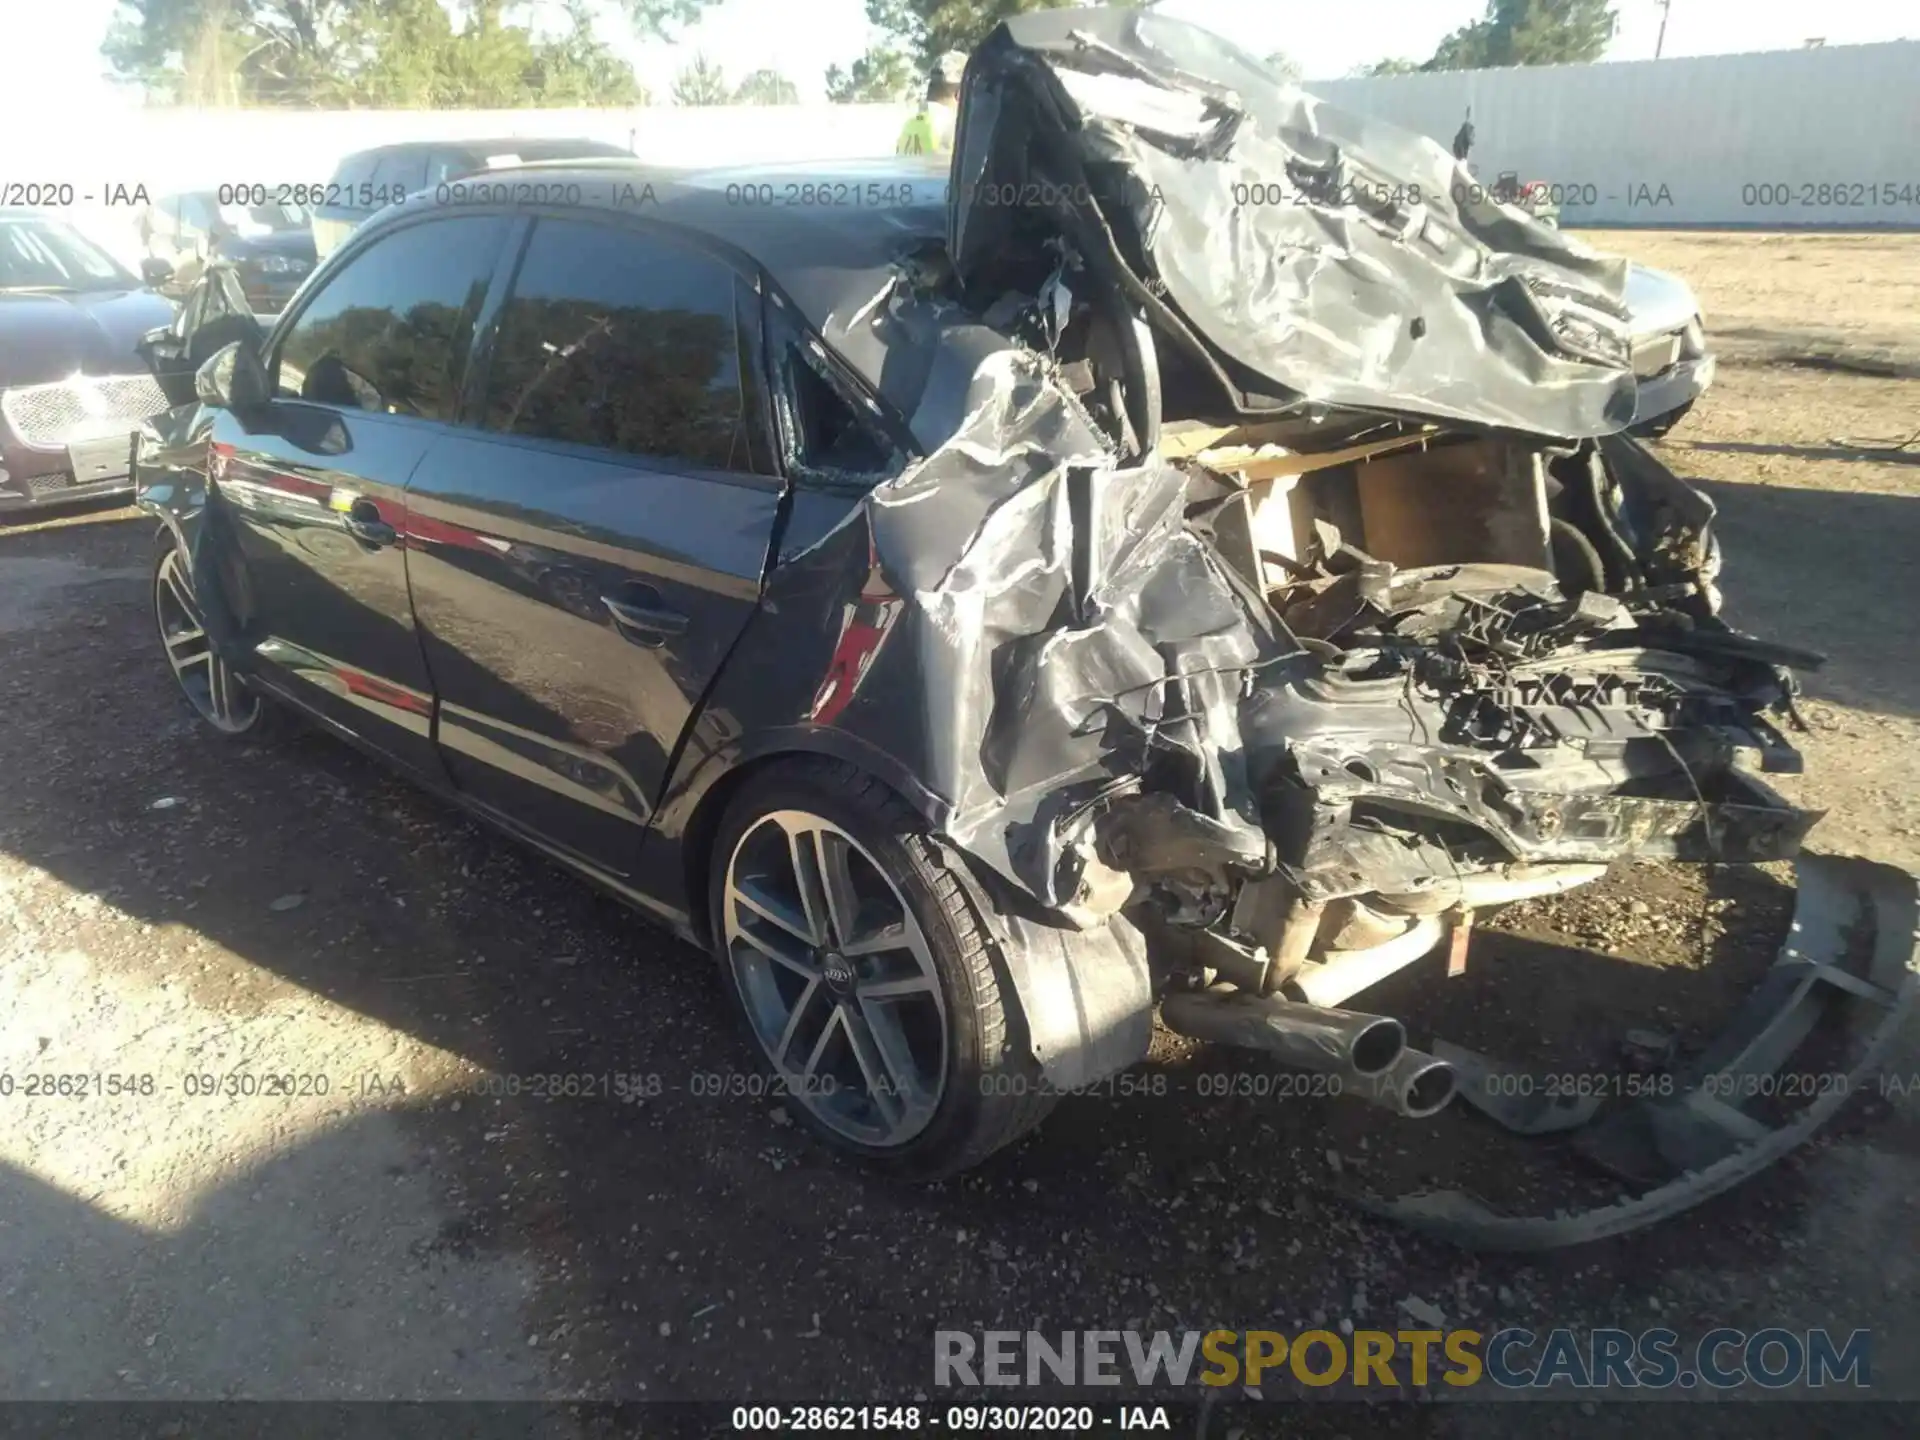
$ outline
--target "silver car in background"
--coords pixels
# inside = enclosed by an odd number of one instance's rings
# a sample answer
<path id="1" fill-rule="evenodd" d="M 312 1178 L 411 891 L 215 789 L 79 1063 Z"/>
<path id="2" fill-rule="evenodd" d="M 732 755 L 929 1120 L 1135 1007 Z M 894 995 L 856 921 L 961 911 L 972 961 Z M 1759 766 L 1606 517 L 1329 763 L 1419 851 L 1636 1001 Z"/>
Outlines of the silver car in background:
<path id="1" fill-rule="evenodd" d="M 0 513 L 99 498 L 130 490 L 131 437 L 143 421 L 166 410 L 169 404 L 137 348 L 142 336 L 173 319 L 174 306 L 68 223 L 42 211 L 0 208 Z"/>

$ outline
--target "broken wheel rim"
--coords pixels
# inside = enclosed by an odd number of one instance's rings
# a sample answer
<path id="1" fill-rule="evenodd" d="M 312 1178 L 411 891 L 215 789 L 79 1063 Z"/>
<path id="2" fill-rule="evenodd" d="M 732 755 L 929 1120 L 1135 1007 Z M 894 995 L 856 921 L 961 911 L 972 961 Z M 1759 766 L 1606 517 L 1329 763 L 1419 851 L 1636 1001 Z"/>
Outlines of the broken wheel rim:
<path id="1" fill-rule="evenodd" d="M 900 890 L 872 855 L 842 828 L 808 811 L 784 810 L 767 813 L 744 833 L 729 859 L 723 900 L 727 962 L 750 1027 L 782 1084 L 784 1094 L 835 1133 L 870 1148 L 898 1149 L 924 1130 L 938 1109 L 946 1084 L 948 1041 L 945 998 L 926 937 Z"/>

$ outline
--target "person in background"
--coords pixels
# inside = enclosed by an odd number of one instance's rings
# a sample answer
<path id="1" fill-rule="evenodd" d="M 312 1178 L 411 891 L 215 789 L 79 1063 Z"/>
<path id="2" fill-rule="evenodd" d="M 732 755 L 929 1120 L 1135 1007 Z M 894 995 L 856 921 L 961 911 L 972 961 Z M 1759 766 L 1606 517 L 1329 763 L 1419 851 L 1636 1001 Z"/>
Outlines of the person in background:
<path id="1" fill-rule="evenodd" d="M 960 87 L 967 57 L 962 52 L 947 52 L 936 61 L 931 70 L 924 103 L 903 128 L 896 145 L 897 154 L 948 154 L 952 150 L 956 128 Z"/>

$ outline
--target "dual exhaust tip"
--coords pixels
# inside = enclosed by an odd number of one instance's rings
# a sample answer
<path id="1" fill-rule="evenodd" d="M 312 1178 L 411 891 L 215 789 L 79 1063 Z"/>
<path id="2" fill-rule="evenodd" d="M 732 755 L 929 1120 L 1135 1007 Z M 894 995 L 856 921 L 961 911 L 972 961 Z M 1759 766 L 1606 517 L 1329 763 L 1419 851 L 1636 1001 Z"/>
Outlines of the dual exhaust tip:
<path id="1" fill-rule="evenodd" d="M 1205 990 L 1176 992 L 1163 1001 L 1162 1018 L 1168 1028 L 1197 1039 L 1263 1050 L 1293 1066 L 1341 1078 L 1341 1089 L 1407 1118 L 1425 1118 L 1444 1108 L 1455 1095 L 1458 1080 L 1451 1064 L 1407 1046 L 1404 1026 L 1396 1019 L 1253 994 L 1226 985 Z"/>

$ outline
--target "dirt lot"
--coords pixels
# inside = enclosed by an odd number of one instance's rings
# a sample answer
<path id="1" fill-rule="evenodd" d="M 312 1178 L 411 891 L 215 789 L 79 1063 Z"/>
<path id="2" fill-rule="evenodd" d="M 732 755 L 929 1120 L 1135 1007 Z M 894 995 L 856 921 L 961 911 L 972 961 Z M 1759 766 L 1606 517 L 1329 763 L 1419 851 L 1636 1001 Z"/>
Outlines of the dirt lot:
<path id="1" fill-rule="evenodd" d="M 0 1398 L 928 1398 L 934 1330 L 1396 1325 L 1410 1296 L 1471 1327 L 1872 1328 L 1875 1395 L 1920 1399 L 1920 1103 L 1865 1096 L 1818 1143 L 1742 1189 L 1644 1235 L 1532 1261 L 1471 1256 L 1365 1220 L 1329 1193 L 1336 1181 L 1390 1188 L 1453 1174 L 1524 1196 L 1467 1116 L 1394 1123 L 1348 1101 L 1204 1097 L 1231 1060 L 1163 1045 L 1149 1067 L 1167 1094 L 1073 1099 L 1036 1136 L 967 1178 L 925 1191 L 868 1182 L 811 1146 L 771 1100 L 715 1097 L 750 1072 L 703 956 L 318 736 L 232 750 L 197 731 L 170 686 L 144 608 L 151 525 L 118 510 L 0 530 L 0 1074 L 120 1075 L 124 1094 L 0 1098 Z M 1594 238 L 1690 276 L 1729 355 L 1717 386 L 1663 449 L 1721 505 L 1735 623 L 1833 658 L 1808 678 L 1805 795 L 1832 810 L 1815 843 L 1920 865 L 1919 453 L 1864 448 L 1918 430 L 1920 238 L 1615 235 Z M 1470 971 L 1431 1013 L 1457 1041 L 1546 1064 L 1602 1066 L 1626 1025 L 1660 1024 L 1696 1038 L 1768 960 L 1791 907 L 1779 876 L 1750 870 L 1681 876 L 1627 867 L 1590 892 L 1506 912 L 1475 940 Z M 1327 1434 L 1694 1431 L 1697 1411 L 1548 1406 L 1326 1408 Z M 1743 1405 L 1741 1434 L 1909 1433 L 1894 1407 L 1846 1407 L 1837 1417 Z M 660 1076 L 655 1099 L 490 1097 L 517 1076 Z M 271 1094 L 230 1093 L 231 1075 L 282 1077 Z"/>

